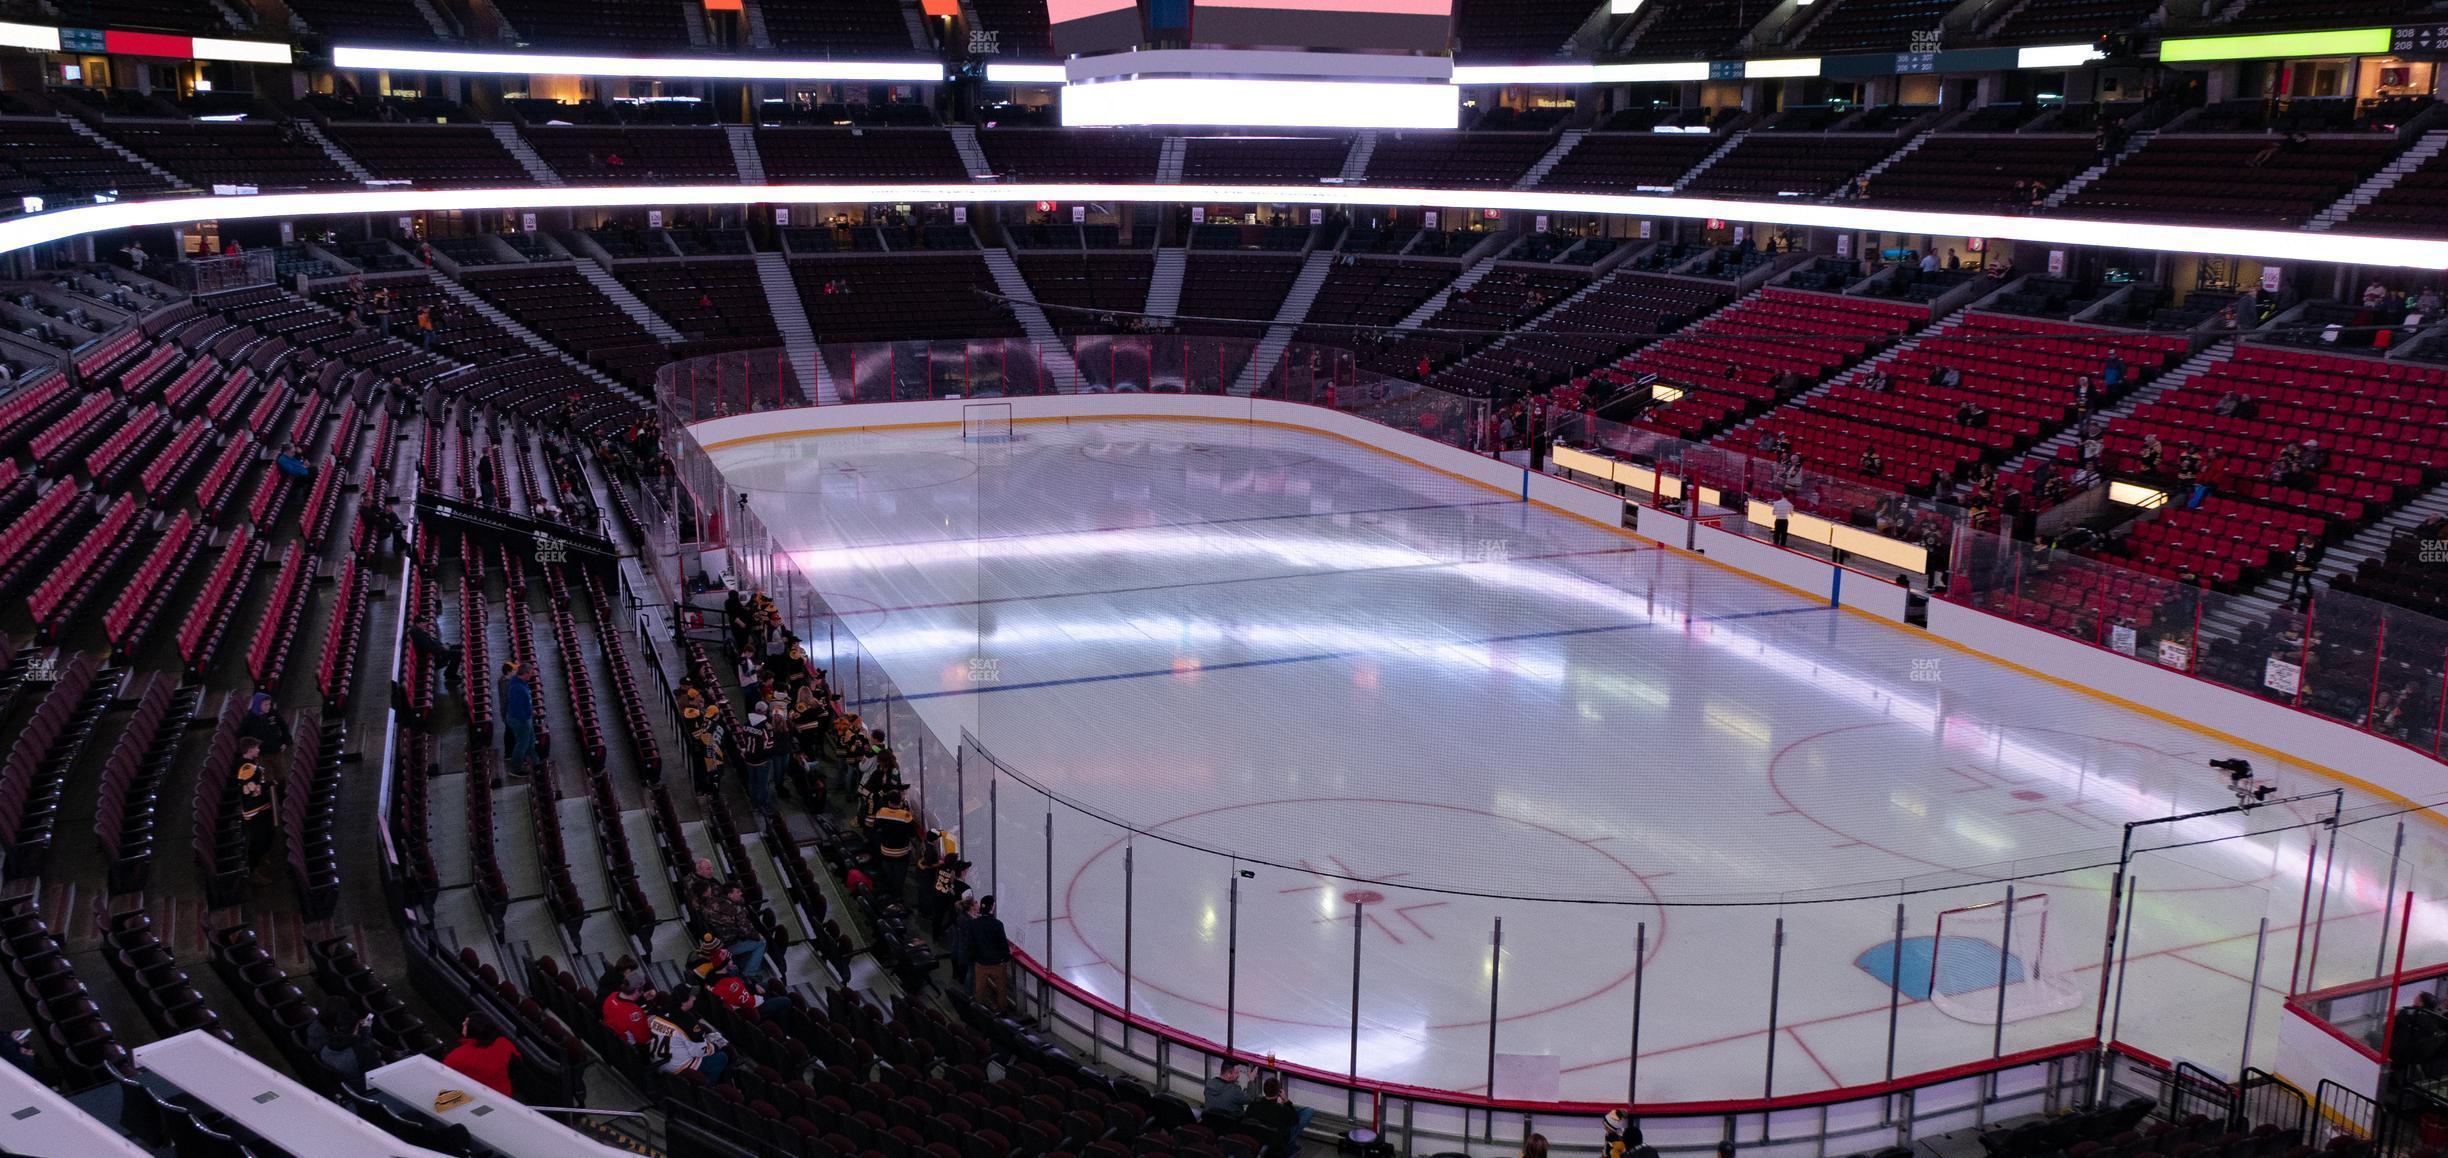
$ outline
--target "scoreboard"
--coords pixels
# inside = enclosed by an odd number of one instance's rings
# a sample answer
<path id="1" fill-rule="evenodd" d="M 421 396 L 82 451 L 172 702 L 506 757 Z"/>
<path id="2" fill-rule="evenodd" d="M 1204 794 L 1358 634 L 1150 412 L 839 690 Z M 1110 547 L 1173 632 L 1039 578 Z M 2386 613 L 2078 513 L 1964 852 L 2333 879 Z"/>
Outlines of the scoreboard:
<path id="1" fill-rule="evenodd" d="M 1450 45 L 1453 0 L 1193 0 L 1191 38 L 1196 44 L 1224 47 L 1274 47 L 1352 51 L 1398 51 L 1444 53 Z"/>
<path id="2" fill-rule="evenodd" d="M 1452 27 L 1452 0 L 1189 0 L 1188 41 L 1195 46 L 1443 54 L 1449 50 Z M 1148 44 L 1152 38 L 1176 39 L 1181 0 L 1047 0 L 1055 48 L 1066 56 L 1127 51 Z"/>

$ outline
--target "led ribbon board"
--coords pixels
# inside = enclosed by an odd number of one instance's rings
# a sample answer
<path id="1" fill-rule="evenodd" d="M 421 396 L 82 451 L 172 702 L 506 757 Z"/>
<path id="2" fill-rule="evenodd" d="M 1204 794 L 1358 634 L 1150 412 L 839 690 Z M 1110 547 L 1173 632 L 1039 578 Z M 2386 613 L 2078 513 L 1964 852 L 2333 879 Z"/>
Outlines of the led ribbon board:
<path id="1" fill-rule="evenodd" d="M 2271 58 L 2298 58 L 2385 54 L 2391 49 L 2391 28 L 2368 28 L 2348 30 L 2166 39 L 2160 43 L 2159 56 L 2162 63 L 2179 63 Z"/>
<path id="2" fill-rule="evenodd" d="M 936 62 L 595 56 L 561 54 L 468 52 L 341 46 L 333 49 L 334 68 L 468 74 L 574 75 L 655 78 L 761 80 L 856 81 L 887 83 L 940 83 L 944 77 L 943 65 Z"/>
<path id="3" fill-rule="evenodd" d="M 1459 205 L 1522 212 L 1750 222 L 1811 228 L 1972 237 L 2175 253 L 2221 253 L 2277 261 L 2448 270 L 2448 240 L 2425 238 L 1889 209 L 1797 201 L 1746 201 L 1662 195 L 1624 195 L 1476 189 L 1454 190 L 1357 186 L 1174 185 L 1093 183 L 804 184 L 376 190 L 227 197 L 189 196 L 91 205 L 0 221 L 0 253 L 105 231 L 201 221 L 512 209 L 893 203 L 1030 204 L 1038 201 L 1180 205 L 1244 204 L 1439 208 Z"/>

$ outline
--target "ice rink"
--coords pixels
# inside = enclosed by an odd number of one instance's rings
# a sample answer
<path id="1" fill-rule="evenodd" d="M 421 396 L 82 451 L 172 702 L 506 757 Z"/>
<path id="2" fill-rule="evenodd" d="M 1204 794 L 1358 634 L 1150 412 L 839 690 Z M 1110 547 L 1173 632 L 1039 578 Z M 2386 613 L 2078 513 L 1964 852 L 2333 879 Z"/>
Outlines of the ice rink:
<path id="1" fill-rule="evenodd" d="M 2092 1036 L 2110 880 L 2124 823 L 2233 803 L 2206 760 L 2240 754 L 2233 744 L 1689 556 L 1325 436 L 1254 425 L 1135 420 L 1024 424 L 1011 445 L 965 444 L 957 427 L 842 433 L 718 446 L 712 458 L 839 620 L 810 638 L 875 699 L 887 679 L 908 701 L 894 740 L 918 720 L 943 743 L 926 767 L 928 806 L 959 832 L 1020 949 L 1099 997 L 1194 1036 L 1333 1072 L 1454 1091 L 1487 1092 L 1492 1044 L 1500 1096 L 1658 1102 L 1781 1095 L 1869 1083 Z M 2269 918 L 2254 1054 L 2267 1065 L 2283 993 L 2370 977 L 2378 965 L 2394 819 L 2347 828 L 2331 865 L 2313 851 L 2326 800 L 2143 830 L 2133 931 L 2108 1012 L 2121 1041 L 2231 1075 L 2239 1065 L 2260 919 Z M 1949 1015 L 1891 985 L 1900 908 L 1908 948 L 1946 912 L 2003 900 L 2010 886 L 2045 918 L 2005 937 L 2018 967 L 2065 977 L 2080 1005 L 1995 1026 Z M 2426 889 L 2442 856 L 2429 822 L 2413 823 L 2402 884 Z M 2254 755 L 2287 795 L 2333 787 L 2312 774 Z M 1012 774 L 999 776 L 975 749 L 946 768 L 964 730 Z M 1926 941 L 1904 970 L 1928 982 Z M 2419 928 L 2413 958 L 2441 959 Z"/>

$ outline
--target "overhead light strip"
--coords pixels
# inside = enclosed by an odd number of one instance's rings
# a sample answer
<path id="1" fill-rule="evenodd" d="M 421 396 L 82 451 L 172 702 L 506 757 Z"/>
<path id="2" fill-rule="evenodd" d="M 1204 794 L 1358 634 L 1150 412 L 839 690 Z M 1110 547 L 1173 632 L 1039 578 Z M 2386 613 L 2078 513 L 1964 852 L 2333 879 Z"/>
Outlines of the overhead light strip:
<path id="1" fill-rule="evenodd" d="M 985 71 L 988 83 L 1017 84 L 1064 84 L 1068 81 L 1067 68 L 1061 64 L 1008 64 L 990 63 Z"/>
<path id="2" fill-rule="evenodd" d="M 333 50 L 334 68 L 440 73 L 564 75 L 691 79 L 849 81 L 900 83 L 937 83 L 945 79 L 942 65 L 934 62 L 596 56 L 559 54 L 469 52 L 341 46 Z"/>
<path id="3" fill-rule="evenodd" d="M 62 42 L 57 27 L 5 22 L 0 22 L 0 47 L 27 49 L 38 51 L 55 52 L 60 50 Z"/>
<path id="4" fill-rule="evenodd" d="M 231 40 L 199 37 L 192 39 L 190 49 L 195 59 L 220 60 L 286 65 L 292 62 L 292 46 L 283 43 Z"/>
<path id="5" fill-rule="evenodd" d="M 1634 83 L 1697 81 L 1709 79 L 1710 65 L 1705 60 L 1640 64 L 1486 65 L 1456 65 L 1453 70 L 1453 82 L 1464 85 Z"/>
<path id="6" fill-rule="evenodd" d="M 2448 270 L 2448 239 L 1886 209 L 1795 200 L 1761 202 L 1677 196 L 1561 193 L 1534 190 L 1436 189 L 1357 186 L 1273 186 L 1080 183 L 836 184 L 801 184 L 373 190 L 221 198 L 193 196 L 86 206 L 0 221 L 0 253 L 111 230 L 202 221 L 482 210 L 839 203 L 1030 204 L 1038 201 L 1199 205 L 1246 204 L 1440 208 L 1458 206 L 1541 213 L 1735 221 L 1871 232 L 1974 237 L 2156 252 L 2245 256 L 2274 261 Z"/>
<path id="7" fill-rule="evenodd" d="M 1817 77 L 1821 70 L 1821 58 L 1813 57 L 1754 60 L 1745 61 L 1743 74 L 1746 79 L 1775 78 L 1806 78 Z"/>

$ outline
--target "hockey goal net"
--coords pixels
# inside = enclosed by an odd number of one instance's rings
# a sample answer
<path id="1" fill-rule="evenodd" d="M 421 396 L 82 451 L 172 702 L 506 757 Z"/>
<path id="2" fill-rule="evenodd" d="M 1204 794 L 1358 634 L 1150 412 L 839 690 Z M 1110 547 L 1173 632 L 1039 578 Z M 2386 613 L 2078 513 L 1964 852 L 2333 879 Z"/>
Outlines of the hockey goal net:
<path id="1" fill-rule="evenodd" d="M 2003 985 L 2003 1020 L 2018 1021 L 2077 1008 L 2085 1002 L 2083 992 L 2063 960 L 2063 930 L 2052 929 L 2048 894 L 2038 893 L 2005 901 L 1943 911 L 1938 916 L 1931 960 L 1929 1001 L 1941 1011 L 1960 1020 L 1990 1025 L 2001 1017 L 2001 978 Z"/>
<path id="2" fill-rule="evenodd" d="M 1013 436 L 1012 406 L 1007 403 L 966 404 L 963 408 L 963 439 L 968 442 L 1006 443 L 1011 441 Z"/>

